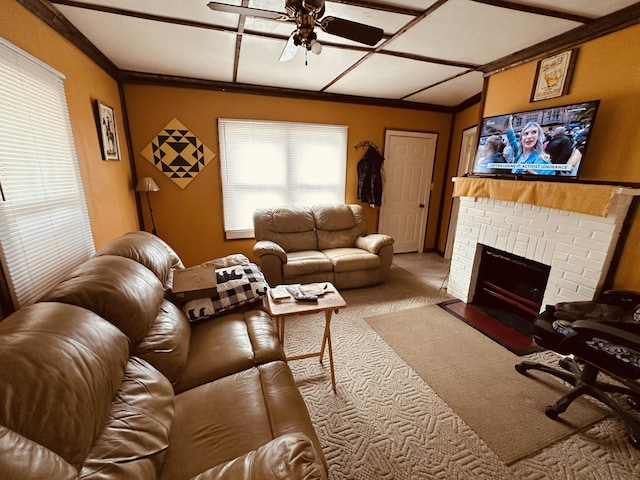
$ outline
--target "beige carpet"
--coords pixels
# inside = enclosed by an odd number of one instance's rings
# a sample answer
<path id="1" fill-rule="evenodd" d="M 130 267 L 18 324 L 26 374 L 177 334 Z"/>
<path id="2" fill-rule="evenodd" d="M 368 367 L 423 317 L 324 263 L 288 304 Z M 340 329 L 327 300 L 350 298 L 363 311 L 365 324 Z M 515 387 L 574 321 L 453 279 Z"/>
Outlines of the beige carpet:
<path id="1" fill-rule="evenodd" d="M 335 316 L 331 326 L 334 351 L 337 393 L 332 391 L 328 361 L 321 366 L 316 358 L 289 362 L 298 386 L 306 403 L 329 465 L 329 480 L 478 480 L 627 479 L 640 478 L 640 453 L 628 443 L 624 426 L 611 416 L 508 466 L 469 425 L 370 327 L 365 318 L 437 303 L 451 298 L 437 285 L 428 284 L 393 264 L 389 281 L 375 287 L 342 291 L 348 306 Z M 288 354 L 317 351 L 322 337 L 323 315 L 293 317 L 287 321 L 286 342 Z M 558 357 L 548 352 L 541 352 L 519 358 L 555 362 Z M 477 385 L 476 395 L 485 389 Z"/>
<path id="2" fill-rule="evenodd" d="M 487 444 L 507 465 L 538 451 L 581 428 L 603 418 L 607 413 L 586 399 L 579 399 L 562 415 L 563 423 L 545 417 L 544 408 L 562 395 L 566 387 L 544 375 L 536 376 L 546 381 L 537 381 L 521 375 L 513 367 L 521 359 L 435 304 L 366 318 L 368 323 L 394 350 Z"/>

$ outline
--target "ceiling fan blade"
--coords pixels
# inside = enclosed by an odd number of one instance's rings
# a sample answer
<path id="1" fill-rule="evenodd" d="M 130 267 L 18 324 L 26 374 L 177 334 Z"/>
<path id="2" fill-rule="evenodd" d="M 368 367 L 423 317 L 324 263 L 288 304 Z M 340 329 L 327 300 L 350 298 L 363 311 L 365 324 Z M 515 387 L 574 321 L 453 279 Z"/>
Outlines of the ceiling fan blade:
<path id="1" fill-rule="evenodd" d="M 286 14 L 268 10 L 264 10 L 246 7 L 214 2 L 209 2 L 207 5 L 211 10 L 229 13 L 233 13 L 246 16 L 270 19 L 275 20 L 290 20 Z"/>
<path id="2" fill-rule="evenodd" d="M 298 51 L 298 45 L 296 45 L 294 37 L 297 31 L 294 31 L 290 36 L 279 58 L 279 62 L 286 62 L 292 60 L 296 55 Z"/>
<path id="3" fill-rule="evenodd" d="M 371 26 L 343 19 L 332 17 L 326 17 L 319 23 L 324 32 L 371 46 L 376 45 L 381 39 L 384 33 L 381 28 Z"/>

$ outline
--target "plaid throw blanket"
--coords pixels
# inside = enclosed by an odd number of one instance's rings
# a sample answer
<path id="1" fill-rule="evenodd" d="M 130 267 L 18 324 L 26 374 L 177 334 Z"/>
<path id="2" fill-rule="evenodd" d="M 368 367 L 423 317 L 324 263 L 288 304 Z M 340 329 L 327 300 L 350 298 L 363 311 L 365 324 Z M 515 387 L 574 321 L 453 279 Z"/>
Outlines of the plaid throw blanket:
<path id="1" fill-rule="evenodd" d="M 217 293 L 214 297 L 194 300 L 188 302 L 183 306 L 183 310 L 188 317 L 190 321 L 197 321 L 228 310 L 259 300 L 266 295 L 268 285 L 258 266 L 252 263 L 230 267 L 216 269 Z"/>

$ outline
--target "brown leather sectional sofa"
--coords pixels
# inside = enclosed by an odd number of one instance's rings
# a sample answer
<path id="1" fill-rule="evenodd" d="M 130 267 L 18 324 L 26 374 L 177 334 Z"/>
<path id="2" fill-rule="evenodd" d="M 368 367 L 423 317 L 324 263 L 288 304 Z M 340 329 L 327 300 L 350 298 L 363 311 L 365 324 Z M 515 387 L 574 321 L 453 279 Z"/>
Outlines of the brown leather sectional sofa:
<path id="1" fill-rule="evenodd" d="M 387 279 L 393 258 L 393 238 L 383 234 L 369 234 L 363 207 L 357 204 L 319 204 L 312 206 L 283 206 L 255 210 L 253 218 L 256 243 L 253 250 L 255 256 L 259 259 L 261 269 L 269 285 L 321 282 L 331 282 L 339 289 L 355 288 L 374 285 Z"/>
<path id="2" fill-rule="evenodd" d="M 132 232 L 112 241 L 74 271 L 39 302 L 22 309 L 0 322 L 0 479 L 198 479 L 326 479 L 327 465 L 304 403 L 295 384 L 272 321 L 264 311 L 253 306 L 191 325 L 181 310 L 164 297 L 174 268 L 182 266 L 178 257 L 162 240 L 144 232 Z"/>

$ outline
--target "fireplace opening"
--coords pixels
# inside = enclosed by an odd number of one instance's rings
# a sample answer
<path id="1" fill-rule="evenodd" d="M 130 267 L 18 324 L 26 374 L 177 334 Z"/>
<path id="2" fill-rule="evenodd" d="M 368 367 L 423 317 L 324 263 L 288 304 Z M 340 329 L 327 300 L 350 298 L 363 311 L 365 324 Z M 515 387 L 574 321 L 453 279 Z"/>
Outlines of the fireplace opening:
<path id="1" fill-rule="evenodd" d="M 479 310 L 525 334 L 530 334 L 533 321 L 540 311 L 546 286 L 549 276 L 550 266 L 490 247 L 482 245 L 481 254 L 475 291 L 471 304 Z"/>

